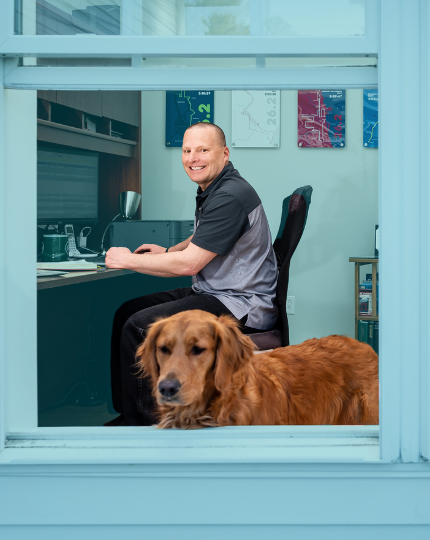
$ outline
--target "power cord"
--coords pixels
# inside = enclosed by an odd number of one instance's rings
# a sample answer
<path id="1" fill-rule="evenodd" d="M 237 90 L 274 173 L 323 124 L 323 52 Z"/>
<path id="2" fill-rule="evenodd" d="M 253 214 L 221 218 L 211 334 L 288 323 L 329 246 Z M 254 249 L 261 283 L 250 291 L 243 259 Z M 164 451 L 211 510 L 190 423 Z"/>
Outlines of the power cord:
<path id="1" fill-rule="evenodd" d="M 78 242 L 78 246 L 80 249 L 90 253 L 98 255 L 97 254 L 100 252 L 94 251 L 86 247 L 87 241 L 87 239 L 92 230 L 91 226 L 86 226 L 81 230 L 78 239 L 77 237 Z M 89 232 L 84 237 L 84 231 L 89 228 Z"/>

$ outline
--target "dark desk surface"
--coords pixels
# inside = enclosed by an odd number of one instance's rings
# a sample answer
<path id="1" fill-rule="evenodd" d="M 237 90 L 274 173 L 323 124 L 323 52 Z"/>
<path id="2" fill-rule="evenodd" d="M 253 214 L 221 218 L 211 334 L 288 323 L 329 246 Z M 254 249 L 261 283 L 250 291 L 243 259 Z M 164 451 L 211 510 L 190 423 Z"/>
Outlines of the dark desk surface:
<path id="1" fill-rule="evenodd" d="M 51 277 L 37 278 L 37 290 L 49 289 L 82 283 L 86 282 L 97 281 L 103 279 L 117 277 L 134 273 L 132 270 L 124 270 L 108 269 L 104 268 L 98 268 L 96 272 L 93 271 L 89 272 L 70 272 L 63 276 L 55 276 Z"/>

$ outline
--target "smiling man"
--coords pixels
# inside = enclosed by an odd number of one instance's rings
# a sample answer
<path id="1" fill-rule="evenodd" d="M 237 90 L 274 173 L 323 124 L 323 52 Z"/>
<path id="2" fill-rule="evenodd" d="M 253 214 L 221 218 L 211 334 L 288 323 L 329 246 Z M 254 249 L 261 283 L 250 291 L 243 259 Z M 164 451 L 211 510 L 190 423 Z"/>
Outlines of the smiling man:
<path id="1" fill-rule="evenodd" d="M 182 163 L 189 178 L 198 185 L 197 193 L 194 234 L 184 242 L 170 248 L 151 244 L 142 244 L 133 254 L 126 248 L 111 248 L 106 255 L 106 267 L 128 269 L 146 274 L 165 277 L 192 276 L 192 287 L 152 294 L 126 302 L 115 315 L 112 337 L 111 371 L 113 406 L 122 415 L 108 425 L 149 425 L 156 423 L 155 406 L 148 380 L 136 377 L 135 358 L 136 349 L 145 337 L 147 329 L 156 319 L 192 309 L 200 309 L 218 315 L 227 314 L 236 318 L 243 324 L 245 334 L 271 329 L 275 324 L 278 312 L 275 300 L 276 295 L 277 267 L 267 220 L 260 200 L 254 189 L 243 179 L 230 161 L 223 131 L 215 124 L 199 123 L 187 129 L 183 138 Z"/>

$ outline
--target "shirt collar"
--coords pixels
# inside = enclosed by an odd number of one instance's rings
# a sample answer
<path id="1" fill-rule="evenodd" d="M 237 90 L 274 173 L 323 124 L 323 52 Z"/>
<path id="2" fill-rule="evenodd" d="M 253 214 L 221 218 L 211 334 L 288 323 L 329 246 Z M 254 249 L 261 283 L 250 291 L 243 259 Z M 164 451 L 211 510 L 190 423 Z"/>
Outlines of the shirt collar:
<path id="1" fill-rule="evenodd" d="M 210 194 L 221 179 L 227 172 L 231 172 L 234 168 L 232 163 L 229 161 L 225 166 L 221 172 L 211 184 L 203 191 L 200 186 L 198 186 L 197 191 L 197 197 L 201 198 L 205 198 Z"/>

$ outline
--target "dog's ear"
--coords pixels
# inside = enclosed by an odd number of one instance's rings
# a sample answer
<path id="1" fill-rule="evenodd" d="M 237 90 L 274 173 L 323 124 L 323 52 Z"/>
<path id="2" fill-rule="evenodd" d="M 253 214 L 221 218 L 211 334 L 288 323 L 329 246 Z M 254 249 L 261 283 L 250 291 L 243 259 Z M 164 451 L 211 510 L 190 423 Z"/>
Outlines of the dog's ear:
<path id="1" fill-rule="evenodd" d="M 236 372 L 252 358 L 254 346 L 253 342 L 239 330 L 237 322 L 231 317 L 226 315 L 222 315 L 215 324 L 217 344 L 215 365 L 214 384 L 218 391 L 223 392 L 230 385 L 233 374 Z"/>
<path id="2" fill-rule="evenodd" d="M 137 365 L 139 369 L 139 374 L 142 376 L 150 376 L 155 386 L 159 376 L 159 368 L 156 356 L 156 341 L 165 324 L 165 319 L 162 319 L 149 326 L 146 337 L 142 344 L 138 348 L 136 353 Z"/>

